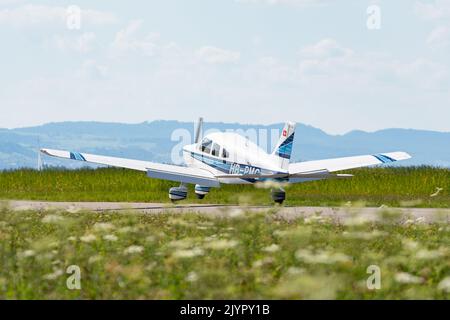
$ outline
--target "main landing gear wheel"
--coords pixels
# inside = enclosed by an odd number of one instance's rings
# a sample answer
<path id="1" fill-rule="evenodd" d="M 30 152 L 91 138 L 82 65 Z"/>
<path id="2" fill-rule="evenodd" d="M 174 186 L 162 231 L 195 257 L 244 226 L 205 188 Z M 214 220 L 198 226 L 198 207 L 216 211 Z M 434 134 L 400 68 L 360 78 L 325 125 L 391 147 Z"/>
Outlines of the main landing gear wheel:
<path id="1" fill-rule="evenodd" d="M 272 199 L 275 203 L 277 203 L 281 205 L 284 201 L 286 197 L 286 193 L 284 189 L 280 188 L 276 189 L 272 189 L 271 191 L 271 195 Z"/>
<path id="2" fill-rule="evenodd" d="M 197 199 L 204 199 L 205 195 L 209 193 L 210 189 L 210 187 L 203 186 L 196 184 L 194 189 Z"/>
<path id="3" fill-rule="evenodd" d="M 174 202 L 186 199 L 188 191 L 187 187 L 183 184 L 182 184 L 178 187 L 173 187 L 169 189 L 169 196 L 170 200 L 174 203 Z"/>

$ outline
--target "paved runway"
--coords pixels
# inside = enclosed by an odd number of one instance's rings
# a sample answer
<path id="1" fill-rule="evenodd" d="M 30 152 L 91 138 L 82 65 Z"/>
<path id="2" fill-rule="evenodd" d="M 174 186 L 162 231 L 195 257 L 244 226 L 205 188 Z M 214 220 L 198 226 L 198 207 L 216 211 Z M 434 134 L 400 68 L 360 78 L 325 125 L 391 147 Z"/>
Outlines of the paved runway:
<path id="1" fill-rule="evenodd" d="M 287 220 L 295 219 L 301 217 L 311 219 L 328 219 L 338 222 L 356 222 L 360 219 L 372 221 L 376 221 L 387 215 L 396 221 L 401 222 L 422 222 L 429 223 L 436 221 L 450 223 L 450 209 L 416 208 L 389 208 L 385 207 L 375 208 L 335 207 L 307 207 L 285 206 L 280 207 L 270 206 L 249 206 L 227 205 L 203 204 L 179 204 L 175 205 L 164 203 L 130 203 L 108 202 L 58 202 L 36 201 L 6 201 L 7 206 L 12 209 L 17 211 L 26 210 L 65 210 L 71 212 L 77 212 L 82 210 L 110 212 L 131 210 L 151 214 L 170 213 L 186 213 L 193 212 L 205 214 L 225 215 L 232 216 L 240 215 L 245 212 L 273 212 L 276 217 Z"/>

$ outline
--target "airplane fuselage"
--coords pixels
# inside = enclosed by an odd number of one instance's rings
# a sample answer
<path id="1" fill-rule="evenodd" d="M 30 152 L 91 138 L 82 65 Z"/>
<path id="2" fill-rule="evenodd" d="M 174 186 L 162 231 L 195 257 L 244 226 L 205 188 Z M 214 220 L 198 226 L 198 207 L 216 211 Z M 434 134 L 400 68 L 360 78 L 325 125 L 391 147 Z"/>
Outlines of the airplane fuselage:
<path id="1" fill-rule="evenodd" d="M 287 172 L 278 167 L 274 166 L 271 156 L 255 144 L 247 139 L 235 133 L 214 133 L 207 136 L 197 144 L 186 145 L 183 149 L 183 156 L 186 166 L 208 170 L 217 176 L 225 174 L 236 175 L 267 174 L 285 173 Z M 228 184 L 250 184 L 264 179 L 252 178 L 243 179 L 235 178 L 218 178 L 221 183 Z"/>

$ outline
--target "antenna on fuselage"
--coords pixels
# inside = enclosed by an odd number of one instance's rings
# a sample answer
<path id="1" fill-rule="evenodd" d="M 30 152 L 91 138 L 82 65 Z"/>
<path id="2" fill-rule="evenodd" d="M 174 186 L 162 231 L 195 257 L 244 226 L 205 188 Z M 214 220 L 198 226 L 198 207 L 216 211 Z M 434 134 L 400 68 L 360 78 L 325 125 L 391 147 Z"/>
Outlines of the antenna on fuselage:
<path id="1" fill-rule="evenodd" d="M 197 143 L 200 141 L 202 129 L 203 119 L 201 116 L 198 121 L 197 127 L 196 130 L 194 142 Z"/>

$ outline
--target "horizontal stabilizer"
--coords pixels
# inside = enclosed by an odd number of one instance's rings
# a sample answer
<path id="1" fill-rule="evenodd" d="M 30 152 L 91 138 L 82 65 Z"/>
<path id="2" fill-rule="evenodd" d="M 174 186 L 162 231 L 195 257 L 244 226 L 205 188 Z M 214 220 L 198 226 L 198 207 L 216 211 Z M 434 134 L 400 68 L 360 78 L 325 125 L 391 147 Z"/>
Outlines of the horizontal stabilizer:
<path id="1" fill-rule="evenodd" d="M 353 177 L 353 175 L 347 174 L 332 174 L 327 170 L 317 170 L 319 171 L 290 174 L 288 173 L 262 174 L 236 174 L 220 175 L 215 178 L 227 178 L 248 179 L 279 179 L 294 178 L 317 179 L 345 178 Z"/>

